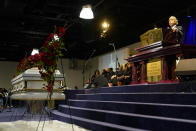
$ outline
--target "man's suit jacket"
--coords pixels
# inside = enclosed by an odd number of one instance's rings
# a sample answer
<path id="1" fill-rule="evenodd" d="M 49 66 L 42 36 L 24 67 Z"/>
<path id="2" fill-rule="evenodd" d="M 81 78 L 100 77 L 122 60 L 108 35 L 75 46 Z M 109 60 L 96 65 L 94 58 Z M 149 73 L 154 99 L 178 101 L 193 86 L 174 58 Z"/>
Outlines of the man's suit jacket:
<path id="1" fill-rule="evenodd" d="M 168 26 L 167 31 L 164 38 L 164 42 L 180 43 L 182 43 L 183 39 L 183 30 L 182 26 L 176 26 L 177 30 L 174 32 L 173 32 L 171 27 L 169 27 Z"/>
<path id="2" fill-rule="evenodd" d="M 182 26 L 176 26 L 177 29 L 175 33 L 177 41 L 180 43 L 182 42 L 183 38 L 183 30 Z"/>

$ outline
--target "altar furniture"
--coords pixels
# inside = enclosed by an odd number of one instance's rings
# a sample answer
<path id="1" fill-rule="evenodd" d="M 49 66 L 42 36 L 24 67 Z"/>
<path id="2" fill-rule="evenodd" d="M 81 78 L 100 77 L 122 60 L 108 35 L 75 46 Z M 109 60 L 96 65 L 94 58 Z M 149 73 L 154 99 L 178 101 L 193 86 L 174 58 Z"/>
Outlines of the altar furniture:
<path id="1" fill-rule="evenodd" d="M 175 43 L 166 43 L 163 41 L 160 41 L 156 42 L 140 48 L 135 49 L 139 52 L 138 53 L 129 57 L 127 61 L 131 63 L 132 67 L 132 84 L 142 83 L 161 82 L 165 83 L 167 82 L 171 82 L 168 78 L 168 64 L 166 60 L 166 59 L 170 57 L 174 57 L 182 59 L 192 58 L 196 57 L 196 46 L 192 45 L 188 45 Z M 176 72 L 171 72 L 174 73 Z M 171 74 L 174 75 L 176 74 Z"/>

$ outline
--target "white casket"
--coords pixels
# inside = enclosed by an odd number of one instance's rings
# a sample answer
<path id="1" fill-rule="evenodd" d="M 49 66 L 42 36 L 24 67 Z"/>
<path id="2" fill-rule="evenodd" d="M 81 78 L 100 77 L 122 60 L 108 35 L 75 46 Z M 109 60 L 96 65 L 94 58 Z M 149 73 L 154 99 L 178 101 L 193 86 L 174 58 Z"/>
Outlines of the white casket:
<path id="1" fill-rule="evenodd" d="M 47 85 L 47 83 L 41 79 L 41 76 L 38 69 L 37 68 L 33 68 L 27 70 L 21 74 L 12 79 L 11 82 L 13 86 L 12 91 L 11 99 L 20 100 L 48 100 L 49 98 L 48 92 L 44 87 L 44 85 Z M 58 71 L 60 70 L 56 70 L 55 73 L 55 80 L 53 89 L 53 93 L 51 99 L 54 100 L 63 100 L 65 99 L 65 95 L 62 92 L 62 88 L 61 90 L 63 79 L 64 81 L 63 75 Z"/>

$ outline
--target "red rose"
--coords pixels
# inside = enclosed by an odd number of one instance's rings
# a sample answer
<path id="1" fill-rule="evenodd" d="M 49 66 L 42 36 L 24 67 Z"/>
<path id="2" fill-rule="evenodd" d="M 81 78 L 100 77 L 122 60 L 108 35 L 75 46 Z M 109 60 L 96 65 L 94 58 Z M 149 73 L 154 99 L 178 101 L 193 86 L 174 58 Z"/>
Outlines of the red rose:
<path id="1" fill-rule="evenodd" d="M 39 58 L 37 57 L 40 55 L 36 54 L 34 56 L 35 58 Z"/>
<path id="2" fill-rule="evenodd" d="M 43 58 L 45 54 L 44 52 L 40 52 L 39 55 L 40 55 L 40 59 L 44 59 Z"/>
<path id="3" fill-rule="evenodd" d="M 42 71 L 40 71 L 39 72 L 42 76 Z"/>
<path id="4" fill-rule="evenodd" d="M 42 60 L 46 65 L 49 61 L 47 57 L 43 57 Z"/>
<path id="5" fill-rule="evenodd" d="M 47 77 L 49 75 L 47 73 L 43 73 L 42 71 L 41 76 L 42 77 Z"/>
<path id="6" fill-rule="evenodd" d="M 51 57 L 55 57 L 55 53 L 51 52 L 50 51 L 47 55 Z"/>
<path id="7" fill-rule="evenodd" d="M 40 56 L 44 56 L 44 52 L 40 52 L 40 54 L 39 52 Z"/>
<path id="8" fill-rule="evenodd" d="M 42 68 L 41 64 L 39 67 L 38 65 L 38 69 L 41 70 Z"/>
<path id="9" fill-rule="evenodd" d="M 47 39 L 47 41 L 51 41 L 54 37 L 54 34 L 52 32 Z"/>
<path id="10" fill-rule="evenodd" d="M 48 41 L 45 41 L 43 47 L 47 47 L 48 43 Z"/>
<path id="11" fill-rule="evenodd" d="M 50 91 L 51 91 L 52 87 L 53 86 L 47 86 L 47 90 Z"/>
<path id="12" fill-rule="evenodd" d="M 40 60 L 39 54 L 35 54 L 34 57 L 34 61 L 37 62 Z"/>
<path id="13" fill-rule="evenodd" d="M 60 44 L 56 42 L 55 44 L 54 42 L 54 47 L 58 47 L 59 45 Z"/>
<path id="14" fill-rule="evenodd" d="M 49 63 L 49 65 L 53 66 L 54 65 L 54 61 L 52 60 L 50 60 Z"/>
<path id="15" fill-rule="evenodd" d="M 65 29 L 63 27 L 59 27 L 59 31 L 58 36 L 59 37 L 63 36 L 65 33 Z"/>
<path id="16" fill-rule="evenodd" d="M 52 45 L 49 46 L 49 51 L 53 51 L 54 50 L 54 46 Z"/>
<path id="17" fill-rule="evenodd" d="M 57 28 L 59 29 L 59 33 L 65 34 L 65 29 L 62 27 Z"/>
<path id="18" fill-rule="evenodd" d="M 29 55 L 28 61 L 32 61 L 34 57 L 32 54 L 30 57 Z"/>

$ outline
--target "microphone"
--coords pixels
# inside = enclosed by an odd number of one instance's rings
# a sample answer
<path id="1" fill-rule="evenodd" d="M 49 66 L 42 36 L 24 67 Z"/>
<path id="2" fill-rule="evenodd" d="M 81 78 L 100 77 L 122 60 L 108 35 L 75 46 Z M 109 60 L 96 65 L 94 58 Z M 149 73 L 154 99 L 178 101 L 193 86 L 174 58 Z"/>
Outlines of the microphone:
<path id="1" fill-rule="evenodd" d="M 172 29 L 176 28 L 176 25 L 175 25 L 170 28 Z"/>
<path id="2" fill-rule="evenodd" d="M 165 29 L 169 30 L 172 28 L 168 27 Z"/>

